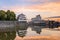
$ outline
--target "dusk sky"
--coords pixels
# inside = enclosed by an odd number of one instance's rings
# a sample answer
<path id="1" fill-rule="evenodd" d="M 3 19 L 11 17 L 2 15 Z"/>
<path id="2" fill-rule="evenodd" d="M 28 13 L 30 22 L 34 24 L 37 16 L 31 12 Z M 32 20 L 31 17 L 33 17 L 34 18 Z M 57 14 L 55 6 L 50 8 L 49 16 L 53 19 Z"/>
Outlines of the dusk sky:
<path id="1" fill-rule="evenodd" d="M 28 17 L 26 18 L 30 18 L 34 17 L 36 17 L 34 16 L 39 14 L 43 17 L 42 18 L 53 16 L 60 16 L 60 0 L 0 0 L 0 10 L 10 10 L 14 11 L 17 15 L 21 13 L 23 13 Z"/>

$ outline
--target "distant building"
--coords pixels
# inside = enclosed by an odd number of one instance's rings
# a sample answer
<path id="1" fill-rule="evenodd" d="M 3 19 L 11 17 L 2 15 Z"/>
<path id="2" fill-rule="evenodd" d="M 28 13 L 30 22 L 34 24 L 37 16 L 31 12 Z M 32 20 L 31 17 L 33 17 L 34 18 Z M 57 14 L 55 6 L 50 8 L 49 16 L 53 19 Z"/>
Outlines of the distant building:
<path id="1" fill-rule="evenodd" d="M 39 15 L 35 16 L 37 17 L 30 19 L 33 21 L 31 22 L 38 23 L 39 23 L 41 19 L 41 16 Z"/>
<path id="2" fill-rule="evenodd" d="M 38 15 L 36 17 L 31 19 L 33 24 L 36 25 L 45 25 L 45 21 L 41 19 L 41 17 L 42 16 Z"/>
<path id="3" fill-rule="evenodd" d="M 35 17 L 39 20 L 41 20 L 41 16 L 39 15 L 38 15 Z"/>
<path id="4" fill-rule="evenodd" d="M 35 16 L 37 17 L 30 19 L 33 21 L 40 21 L 41 20 L 41 16 L 39 15 Z"/>

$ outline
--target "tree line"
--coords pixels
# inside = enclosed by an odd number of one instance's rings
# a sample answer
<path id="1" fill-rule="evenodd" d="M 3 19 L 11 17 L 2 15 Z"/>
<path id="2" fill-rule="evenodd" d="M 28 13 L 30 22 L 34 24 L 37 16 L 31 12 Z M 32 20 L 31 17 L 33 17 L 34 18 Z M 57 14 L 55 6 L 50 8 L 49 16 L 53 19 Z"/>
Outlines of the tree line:
<path id="1" fill-rule="evenodd" d="M 4 10 L 0 10 L 0 21 L 12 21 L 16 20 L 16 16 L 14 12 L 9 10 L 5 11 Z"/>

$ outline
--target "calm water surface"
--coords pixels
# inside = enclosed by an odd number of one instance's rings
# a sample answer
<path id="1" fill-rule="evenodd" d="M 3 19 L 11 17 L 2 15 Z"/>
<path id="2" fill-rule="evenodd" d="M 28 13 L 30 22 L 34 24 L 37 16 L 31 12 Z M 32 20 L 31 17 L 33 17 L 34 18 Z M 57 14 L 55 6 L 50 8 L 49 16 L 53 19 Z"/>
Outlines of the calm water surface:
<path id="1" fill-rule="evenodd" d="M 40 30 L 40 34 L 38 33 L 34 30 L 32 32 L 32 28 L 30 26 L 27 30 L 27 34 L 26 32 L 25 36 L 47 36 L 55 34 L 53 35 L 59 35 L 60 33 L 60 31 L 57 29 L 55 29 L 43 28 Z M 18 34 L 17 33 L 17 35 L 18 35 Z"/>
<path id="2" fill-rule="evenodd" d="M 15 38 L 15 36 L 14 37 L 15 39 L 17 39 L 22 37 L 25 38 L 23 37 L 35 36 L 60 36 L 60 29 L 56 28 L 53 29 L 49 28 L 51 29 L 47 28 L 43 28 L 40 26 L 35 26 L 33 27 L 28 27 L 27 30 L 17 30 L 20 32 L 16 32 L 16 38 Z M 5 36 L 8 35 L 6 33 L 2 36 L 4 36 L 5 39 Z M 10 33 L 11 35 L 12 35 L 12 33 Z M 10 38 L 10 36 L 8 37 Z M 12 37 L 14 36 L 11 36 Z M 17 38 L 17 36 L 18 36 L 18 37 Z M 14 34 L 15 35 L 15 33 Z"/>

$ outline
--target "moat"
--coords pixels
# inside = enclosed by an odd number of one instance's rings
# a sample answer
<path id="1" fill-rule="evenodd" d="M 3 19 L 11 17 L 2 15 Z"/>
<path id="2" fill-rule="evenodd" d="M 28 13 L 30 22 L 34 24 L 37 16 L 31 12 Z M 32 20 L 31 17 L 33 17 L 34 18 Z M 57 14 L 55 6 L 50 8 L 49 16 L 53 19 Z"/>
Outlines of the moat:
<path id="1" fill-rule="evenodd" d="M 17 31 L 15 33 L 13 32 L 9 33 L 11 34 L 10 36 L 8 31 L 7 34 L 8 32 L 8 36 L 5 35 L 7 35 L 6 32 L 2 33 L 2 34 L 4 38 L 1 40 L 5 40 L 6 39 L 5 36 L 7 37 L 7 40 L 10 38 L 12 38 L 14 40 L 14 39 L 18 39 L 19 36 L 21 38 L 32 36 L 49 36 L 54 35 L 59 36 L 60 32 L 60 29 L 58 28 L 52 28 L 54 29 L 48 28 L 43 28 L 39 26 L 35 26 L 36 28 L 31 28 L 30 26 L 25 30 L 20 30 L 19 29 L 20 33 L 19 35 Z M 41 28 L 38 28 L 39 27 Z M 12 33 L 13 33 L 13 34 L 12 35 Z M 0 34 L 0 36 L 1 36 L 1 35 Z M 33 26 L 33 27 L 34 27 L 34 26 Z M 18 37 L 17 37 L 17 36 L 18 36 Z"/>

